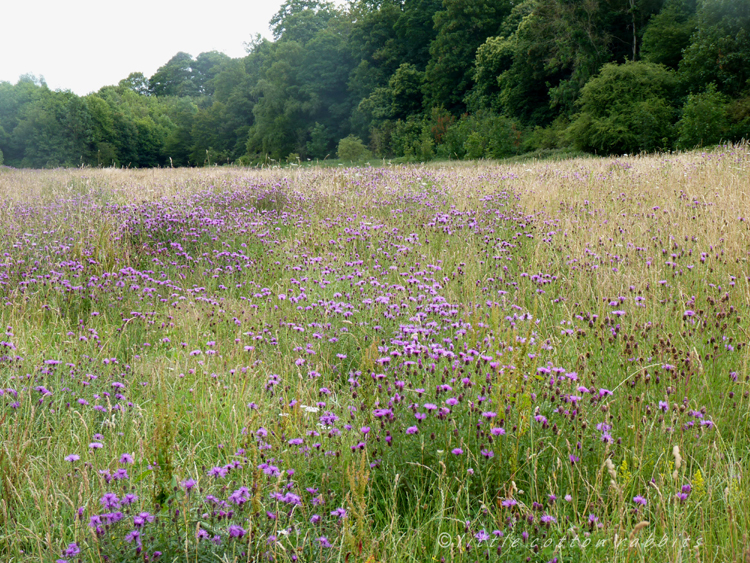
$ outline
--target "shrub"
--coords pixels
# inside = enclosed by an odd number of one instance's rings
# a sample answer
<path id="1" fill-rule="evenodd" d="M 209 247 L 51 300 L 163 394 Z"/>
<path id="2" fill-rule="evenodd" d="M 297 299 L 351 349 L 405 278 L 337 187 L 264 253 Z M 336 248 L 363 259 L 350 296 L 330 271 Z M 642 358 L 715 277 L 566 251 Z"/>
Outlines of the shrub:
<path id="1" fill-rule="evenodd" d="M 680 148 L 690 149 L 695 147 L 716 144 L 728 133 L 727 107 L 728 98 L 716 90 L 716 85 L 711 83 L 703 93 L 689 95 L 682 111 L 682 117 L 678 123 L 678 144 Z"/>
<path id="2" fill-rule="evenodd" d="M 519 154 L 523 143 L 524 131 L 517 121 L 488 111 L 480 111 L 475 114 L 463 116 L 460 120 L 449 127 L 443 138 L 445 142 L 438 148 L 438 155 L 449 158 L 502 158 Z"/>
<path id="3" fill-rule="evenodd" d="M 433 149 L 434 142 L 430 128 L 428 124 L 412 116 L 405 121 L 399 120 L 396 123 L 392 133 L 391 141 L 394 154 L 399 157 L 403 157 L 409 160 L 416 160 L 425 161 L 430 159 L 434 156 Z"/>
<path id="4" fill-rule="evenodd" d="M 328 129 L 323 125 L 319 123 L 315 123 L 315 125 L 312 129 L 310 135 L 310 141 L 307 142 L 306 146 L 309 157 L 319 159 L 325 159 L 329 153 L 330 135 Z"/>
<path id="5" fill-rule="evenodd" d="M 359 137 L 350 134 L 348 137 L 341 139 L 338 145 L 338 157 L 343 160 L 354 161 L 364 160 L 371 157 L 371 154 Z"/>
<path id="6" fill-rule="evenodd" d="M 750 95 L 734 100 L 727 106 L 727 116 L 730 123 L 730 131 L 729 136 L 733 141 L 750 140 Z"/>
<path id="7" fill-rule="evenodd" d="M 586 84 L 577 103 L 581 109 L 568 131 L 571 141 L 580 150 L 603 153 L 634 153 L 668 148 L 673 142 L 675 111 L 669 101 L 676 83 L 674 72 L 660 65 L 646 62 L 628 62 L 621 65 L 605 64 L 600 73 Z"/>
<path id="8" fill-rule="evenodd" d="M 553 123 L 546 127 L 536 126 L 526 137 L 523 144 L 523 152 L 529 152 L 539 150 L 551 150 L 569 147 L 570 143 L 566 132 L 571 122 L 563 116 L 559 116 Z"/>
<path id="9" fill-rule="evenodd" d="M 379 158 L 387 158 L 393 156 L 392 135 L 395 128 L 395 125 L 393 121 L 386 121 L 381 124 L 373 127 L 370 132 L 370 147 Z"/>

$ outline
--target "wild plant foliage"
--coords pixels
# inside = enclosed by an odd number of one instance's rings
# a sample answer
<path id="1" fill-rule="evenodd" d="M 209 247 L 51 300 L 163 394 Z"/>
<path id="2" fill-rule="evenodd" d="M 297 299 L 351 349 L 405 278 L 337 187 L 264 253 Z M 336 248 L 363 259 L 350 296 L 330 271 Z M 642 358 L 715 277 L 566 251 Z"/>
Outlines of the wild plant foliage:
<path id="1" fill-rule="evenodd" d="M 488 166 L 276 169 L 5 171 L 0 172 L 0 320 L 0 558 L 4 561 L 465 561 L 740 560 L 746 556 L 750 503 L 744 484 L 748 469 L 748 215 L 749 148 L 740 144 L 705 153 Z"/>

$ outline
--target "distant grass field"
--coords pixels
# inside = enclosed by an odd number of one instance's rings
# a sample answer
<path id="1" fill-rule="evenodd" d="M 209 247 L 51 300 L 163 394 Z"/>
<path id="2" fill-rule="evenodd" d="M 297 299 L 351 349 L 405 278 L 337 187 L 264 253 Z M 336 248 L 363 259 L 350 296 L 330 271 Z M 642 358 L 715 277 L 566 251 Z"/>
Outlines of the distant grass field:
<path id="1" fill-rule="evenodd" d="M 706 152 L 643 157 L 365 168 L 2 171 L 0 184 L 0 561 L 230 561 L 603 561 L 744 562 L 750 558 L 750 420 L 750 147 L 741 144 Z"/>

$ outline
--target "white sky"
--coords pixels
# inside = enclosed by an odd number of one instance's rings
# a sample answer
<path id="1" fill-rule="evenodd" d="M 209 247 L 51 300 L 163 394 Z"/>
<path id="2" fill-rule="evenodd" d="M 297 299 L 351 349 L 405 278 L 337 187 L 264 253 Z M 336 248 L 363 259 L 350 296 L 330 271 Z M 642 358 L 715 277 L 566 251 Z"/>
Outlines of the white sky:
<path id="1" fill-rule="evenodd" d="M 217 50 L 235 58 L 245 55 L 243 44 L 257 33 L 271 39 L 268 23 L 284 0 L 128 0 L 116 2 L 109 0 L 9 0 L 2 3 L 0 39 L 0 81 L 16 83 L 21 74 L 43 76 L 50 89 L 70 90 L 79 95 L 85 95 L 107 85 L 114 85 L 134 71 L 149 77 L 180 50 L 195 56 L 202 52 Z"/>

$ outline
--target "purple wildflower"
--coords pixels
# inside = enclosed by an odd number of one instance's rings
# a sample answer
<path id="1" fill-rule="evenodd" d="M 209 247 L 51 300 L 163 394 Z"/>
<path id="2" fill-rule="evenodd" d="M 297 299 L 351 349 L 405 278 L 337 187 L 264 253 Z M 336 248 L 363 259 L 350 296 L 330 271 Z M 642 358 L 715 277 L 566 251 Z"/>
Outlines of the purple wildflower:
<path id="1" fill-rule="evenodd" d="M 241 538 L 247 533 L 245 529 L 240 526 L 236 525 L 230 525 L 228 529 L 229 536 L 233 538 Z"/>
<path id="2" fill-rule="evenodd" d="M 120 499 L 113 493 L 107 493 L 100 498 L 100 503 L 105 509 L 120 508 Z"/>

